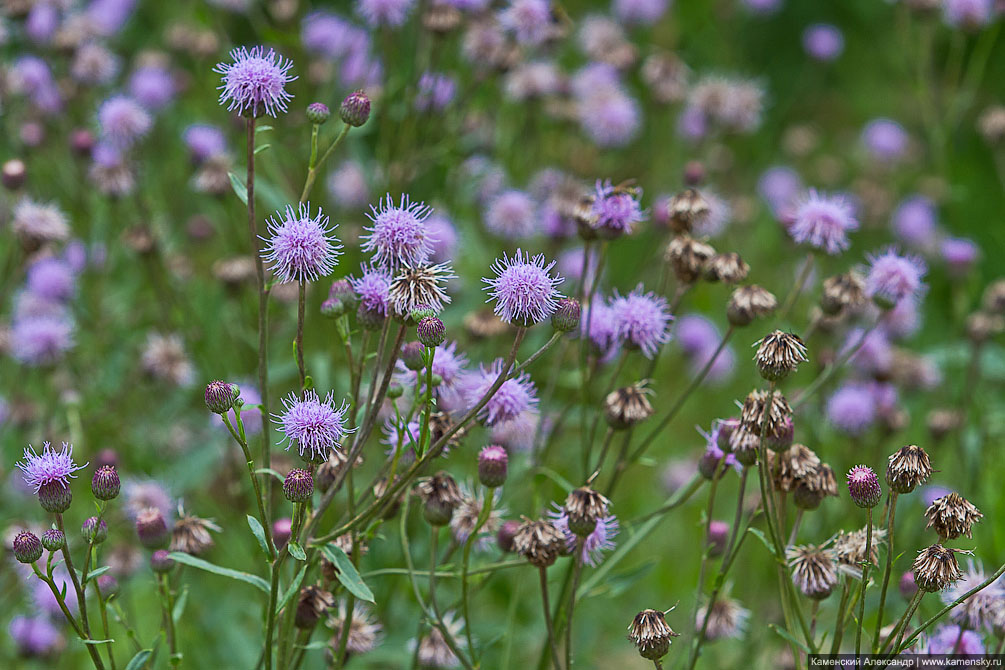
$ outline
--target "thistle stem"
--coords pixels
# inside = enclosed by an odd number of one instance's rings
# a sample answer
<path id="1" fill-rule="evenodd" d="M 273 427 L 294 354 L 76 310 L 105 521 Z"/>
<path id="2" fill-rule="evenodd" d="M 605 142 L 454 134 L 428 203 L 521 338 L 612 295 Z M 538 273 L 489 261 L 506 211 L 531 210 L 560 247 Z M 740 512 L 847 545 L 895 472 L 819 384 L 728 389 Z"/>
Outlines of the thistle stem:
<path id="1" fill-rule="evenodd" d="M 888 511 L 886 527 L 888 540 L 886 554 L 886 563 L 884 571 L 883 581 L 873 644 L 874 653 L 878 652 L 880 643 L 880 634 L 882 626 L 886 597 L 892 569 L 894 545 L 895 515 L 898 494 L 891 490 L 888 495 Z"/>
<path id="2" fill-rule="evenodd" d="M 297 325 L 295 341 L 296 362 L 298 367 L 299 383 L 302 393 L 306 388 L 306 373 L 303 350 L 303 339 L 305 315 L 306 289 L 305 281 L 302 279 L 298 281 L 298 302 Z"/>
<path id="3" fill-rule="evenodd" d="M 494 502 L 495 488 L 489 487 L 486 490 L 486 496 L 474 528 L 465 541 L 462 553 L 461 585 L 462 593 L 461 604 L 468 650 L 474 660 L 474 650 L 469 603 L 469 567 L 471 550 L 480 530 L 490 517 Z"/>
<path id="4" fill-rule="evenodd" d="M 557 649 L 555 639 L 554 628 L 551 616 L 551 610 L 549 602 L 547 580 L 547 569 L 542 566 L 539 569 L 540 584 L 542 596 L 544 619 L 546 624 L 547 634 L 547 643 L 549 647 L 552 658 L 553 670 L 561 670 L 560 658 Z"/>
<path id="5" fill-rule="evenodd" d="M 861 654 L 861 642 L 865 605 L 865 598 L 871 560 L 872 536 L 872 508 L 867 508 L 867 527 L 865 557 L 865 563 L 862 569 L 862 574 L 859 599 L 859 607 L 856 637 L 856 663 L 859 659 Z"/>
<path id="6" fill-rule="evenodd" d="M 583 567 L 583 552 L 584 538 L 581 536 L 577 536 L 573 558 L 574 563 L 571 586 L 569 593 L 565 627 L 565 666 L 567 670 L 572 667 L 572 651 L 573 617 L 577 591 Z"/>

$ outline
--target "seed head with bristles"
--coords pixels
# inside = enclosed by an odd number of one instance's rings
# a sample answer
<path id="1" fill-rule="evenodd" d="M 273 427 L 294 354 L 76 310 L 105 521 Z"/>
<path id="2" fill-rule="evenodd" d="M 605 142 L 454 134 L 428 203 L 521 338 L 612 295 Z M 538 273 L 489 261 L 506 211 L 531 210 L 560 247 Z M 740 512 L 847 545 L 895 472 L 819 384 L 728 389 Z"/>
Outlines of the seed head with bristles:
<path id="1" fill-rule="evenodd" d="M 659 610 L 647 609 L 637 613 L 628 629 L 629 633 L 629 639 L 634 643 L 642 657 L 654 661 L 658 660 L 667 654 L 673 637 L 681 636 L 672 630 L 666 621 L 664 612 Z"/>
<path id="2" fill-rule="evenodd" d="M 741 422 L 754 432 L 767 438 L 778 438 L 787 432 L 787 419 L 791 416 L 792 411 L 787 400 L 781 392 L 777 391 L 772 392 L 757 390 L 750 392 L 744 401 L 741 413 Z"/>
<path id="3" fill-rule="evenodd" d="M 709 215 L 710 207 L 708 202 L 698 190 L 689 188 L 673 196 L 667 205 L 671 229 L 678 234 L 691 232 L 695 224 L 699 222 Z"/>
<path id="4" fill-rule="evenodd" d="M 707 261 L 715 254 L 715 249 L 711 246 L 686 235 L 680 235 L 672 240 L 667 247 L 665 253 L 665 259 L 670 265 L 679 281 L 688 284 L 692 283 L 700 277 Z"/>
<path id="5" fill-rule="evenodd" d="M 721 282 L 733 284 L 743 281 L 748 275 L 750 268 L 737 252 L 728 252 L 714 255 L 706 262 L 704 272 L 704 280 L 711 282 Z"/>
<path id="6" fill-rule="evenodd" d="M 777 298 L 771 293 L 758 285 L 749 285 L 737 288 L 732 294 L 727 307 L 727 317 L 730 324 L 736 327 L 742 327 L 750 324 L 754 319 L 767 316 L 774 312 L 777 307 Z"/>
<path id="7" fill-rule="evenodd" d="M 221 528 L 210 519 L 206 519 L 187 514 L 180 506 L 179 511 L 179 518 L 172 527 L 169 550 L 181 552 L 196 556 L 203 554 L 213 546 L 214 542 L 209 531 L 220 532 Z"/>
<path id="8" fill-rule="evenodd" d="M 887 530 L 873 526 L 871 542 L 867 558 L 866 551 L 868 528 L 863 528 L 850 532 L 839 531 L 838 535 L 834 538 L 832 545 L 837 562 L 839 571 L 860 579 L 862 575 L 862 564 L 867 561 L 878 566 L 878 547 L 886 540 Z"/>
<path id="9" fill-rule="evenodd" d="M 545 568 L 553 564 L 561 554 L 565 552 L 565 535 L 549 521 L 544 519 L 532 520 L 526 518 L 517 530 L 513 540 L 513 550 L 523 556 L 532 564 L 540 568 Z"/>
<path id="10" fill-rule="evenodd" d="M 766 380 L 776 382 L 781 380 L 797 369 L 799 364 L 808 360 L 806 356 L 806 348 L 801 339 L 796 335 L 776 330 L 756 343 L 757 349 L 754 360 L 762 377 Z"/>
<path id="11" fill-rule="evenodd" d="M 920 484 L 925 482 L 933 472 L 928 455 L 923 448 L 913 445 L 906 445 L 889 457 L 886 473 L 886 479 L 888 484 L 895 493 L 902 494 L 910 493 Z"/>
<path id="12" fill-rule="evenodd" d="M 957 553 L 971 554 L 972 552 L 945 547 L 940 544 L 935 544 L 920 551 L 913 565 L 913 571 L 915 582 L 920 590 L 927 592 L 937 592 L 943 590 L 962 578 L 962 574 L 955 555 Z"/>
<path id="13" fill-rule="evenodd" d="M 431 525 L 438 526 L 446 525 L 451 519 L 456 508 L 463 500 L 460 490 L 454 478 L 447 473 L 441 471 L 433 476 L 420 480 L 414 488 L 424 503 L 424 516 Z"/>
<path id="14" fill-rule="evenodd" d="M 615 390 L 608 394 L 604 403 L 605 417 L 609 425 L 616 430 L 625 429 L 637 425 L 652 416 L 654 410 L 649 399 L 653 391 L 647 387 L 645 381 L 641 381 L 632 385 Z"/>
<path id="15" fill-rule="evenodd" d="M 984 516 L 977 507 L 955 492 L 951 493 L 937 499 L 926 509 L 925 516 L 929 519 L 926 528 L 933 528 L 938 534 L 942 540 L 959 538 L 964 535 L 972 539 L 972 526 Z"/>
<path id="16" fill-rule="evenodd" d="M 428 265 L 424 264 L 404 264 L 391 282 L 389 289 L 389 303 L 395 315 L 407 319 L 419 305 L 427 305 L 436 313 L 442 311 L 444 305 L 452 302 L 443 286 L 446 280 L 456 277 L 449 264 Z"/>
<path id="17" fill-rule="evenodd" d="M 820 302 L 820 307 L 824 314 L 831 316 L 839 315 L 842 311 L 858 308 L 866 302 L 864 280 L 857 272 L 849 272 L 824 279 L 823 290 Z"/>
<path id="18" fill-rule="evenodd" d="M 607 516 L 610 502 L 607 498 L 587 485 L 573 490 L 569 494 L 565 502 L 564 509 L 568 517 L 569 529 L 576 535 L 582 537 L 590 535 L 594 530 L 598 521 Z"/>
<path id="19" fill-rule="evenodd" d="M 821 600 L 829 596 L 838 580 L 836 560 L 833 550 L 813 545 L 791 547 L 786 552 L 789 566 L 792 573 L 792 581 L 803 594 L 812 599 Z"/>

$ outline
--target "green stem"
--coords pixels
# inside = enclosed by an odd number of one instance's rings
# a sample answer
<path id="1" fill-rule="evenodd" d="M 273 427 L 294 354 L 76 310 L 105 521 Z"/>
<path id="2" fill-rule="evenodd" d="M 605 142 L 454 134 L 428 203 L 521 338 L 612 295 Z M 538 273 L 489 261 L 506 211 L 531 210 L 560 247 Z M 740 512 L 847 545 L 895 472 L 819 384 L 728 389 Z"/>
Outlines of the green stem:
<path id="1" fill-rule="evenodd" d="M 846 617 L 846 609 L 848 602 L 850 590 L 850 577 L 846 577 L 843 583 L 842 592 L 835 622 L 835 628 L 830 653 L 833 655 L 839 653 L 841 641 L 842 641 Z"/>
<path id="2" fill-rule="evenodd" d="M 859 659 L 861 654 L 861 640 L 864 621 L 865 599 L 866 591 L 871 563 L 872 533 L 872 508 L 867 508 L 867 530 L 865 556 L 865 563 L 862 568 L 862 574 L 859 599 L 859 609 L 856 636 L 856 663 Z"/>
<path id="3" fill-rule="evenodd" d="M 315 165 L 312 159 L 300 198 L 301 203 L 306 202 L 316 180 L 318 170 L 326 161 L 347 135 L 351 127 L 350 125 L 344 124 L 340 132 Z M 315 126 L 315 133 L 317 127 Z"/>
<path id="4" fill-rule="evenodd" d="M 272 529 L 267 516 L 260 482 L 256 474 L 254 461 L 251 456 L 250 450 L 244 437 L 234 429 L 227 414 L 221 414 L 220 416 L 233 437 L 242 449 L 253 488 L 259 512 L 259 517 L 265 533 L 267 542 L 267 547 L 270 553 L 270 559 L 274 561 L 276 557 L 276 550 L 272 533 Z"/>
<path id="5" fill-rule="evenodd" d="M 158 588 L 161 598 L 165 631 L 166 636 L 169 649 L 169 662 L 172 667 L 177 668 L 181 662 L 181 655 L 178 651 L 177 644 L 177 638 L 174 623 L 172 610 L 173 608 L 170 587 L 167 583 L 166 575 L 162 574 L 157 575 Z"/>
<path id="6" fill-rule="evenodd" d="M 786 320 L 803 291 L 811 273 L 815 258 L 813 252 L 809 252 L 806 257 L 799 274 L 780 310 L 776 321 L 780 322 Z"/>
<path id="7" fill-rule="evenodd" d="M 306 285 L 304 279 L 298 280 L 298 302 L 297 325 L 295 340 L 296 361 L 298 367 L 299 385 L 302 392 L 306 387 L 306 372 L 303 351 L 303 338 L 305 315 L 305 301 Z"/>
<path id="8" fill-rule="evenodd" d="M 569 591 L 565 625 L 565 667 L 567 670 L 572 668 L 572 645 L 573 623 L 574 608 L 576 603 L 576 594 L 582 572 L 583 564 L 583 552 L 584 538 L 577 535 L 575 550 L 572 558 L 574 563 L 571 587 Z"/>
<path id="9" fill-rule="evenodd" d="M 554 626 L 551 617 L 551 610 L 549 602 L 547 580 L 547 568 L 541 565 L 539 569 L 540 585 L 542 596 L 543 611 L 547 632 L 547 642 L 552 658 L 553 666 L 553 670 L 562 670 L 555 640 Z"/>
<path id="10" fill-rule="evenodd" d="M 462 595 L 461 599 L 463 616 L 468 650 L 474 661 L 475 657 L 469 602 L 469 567 L 471 551 L 480 530 L 489 519 L 494 504 L 495 488 L 487 486 L 485 499 L 474 528 L 464 543 L 462 555 L 461 582 Z M 432 581 L 433 575 L 429 575 Z"/>
<path id="11" fill-rule="evenodd" d="M 894 546 L 895 512 L 898 494 L 891 490 L 888 495 L 888 512 L 886 526 L 888 540 L 886 552 L 886 561 L 873 643 L 873 652 L 878 653 L 881 638 L 880 634 L 882 626 L 885 604 L 892 568 Z"/>

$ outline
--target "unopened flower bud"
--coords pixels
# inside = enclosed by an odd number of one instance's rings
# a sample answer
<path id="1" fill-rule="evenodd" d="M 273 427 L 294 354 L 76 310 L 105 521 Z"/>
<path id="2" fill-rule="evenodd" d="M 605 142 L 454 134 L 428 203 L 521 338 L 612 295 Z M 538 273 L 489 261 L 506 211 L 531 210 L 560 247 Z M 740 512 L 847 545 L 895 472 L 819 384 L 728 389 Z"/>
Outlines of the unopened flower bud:
<path id="1" fill-rule="evenodd" d="M 38 497 L 40 504 L 45 511 L 52 513 L 63 513 L 68 509 L 72 501 L 72 493 L 70 487 L 65 485 L 58 481 L 52 481 L 41 486 L 38 492 Z"/>
<path id="2" fill-rule="evenodd" d="M 437 347 L 445 341 L 445 327 L 442 321 L 436 316 L 428 316 L 421 319 L 417 325 L 417 335 L 420 342 L 427 347 Z"/>
<path id="3" fill-rule="evenodd" d="M 424 517 L 431 526 L 442 526 L 448 524 L 452 518 L 455 509 L 463 500 L 459 489 L 453 477 L 444 472 L 439 472 L 433 476 L 422 480 L 416 485 L 416 490 L 424 503 Z"/>
<path id="4" fill-rule="evenodd" d="M 563 332 L 571 332 L 576 330 L 579 326 L 581 315 L 581 306 L 577 299 L 571 298 L 563 298 L 559 302 L 557 307 L 551 318 L 553 327 L 558 331 Z"/>
<path id="5" fill-rule="evenodd" d="M 382 327 L 387 317 L 385 313 L 378 307 L 369 306 L 365 303 L 360 303 L 357 312 L 357 323 L 365 330 L 376 330 Z"/>
<path id="6" fill-rule="evenodd" d="M 421 370 L 425 367 L 423 358 L 424 350 L 423 344 L 419 342 L 408 342 L 402 348 L 400 357 L 405 366 L 410 370 L 416 371 Z"/>
<path id="7" fill-rule="evenodd" d="M 482 485 L 491 488 L 502 486 L 507 476 L 508 454 L 503 446 L 495 445 L 490 445 L 485 447 L 480 451 L 478 459 L 478 477 Z"/>
<path id="8" fill-rule="evenodd" d="M 292 519 L 285 517 L 276 520 L 273 524 L 273 539 L 277 549 L 280 549 L 286 545 L 290 538 L 292 533 Z"/>
<path id="9" fill-rule="evenodd" d="M 855 504 L 862 508 L 872 508 L 879 504 L 882 494 L 882 490 L 875 472 L 870 468 L 864 465 L 859 465 L 854 467 L 848 472 L 847 481 L 850 496 Z"/>
<path id="10" fill-rule="evenodd" d="M 52 552 L 59 551 L 65 547 L 66 543 L 64 533 L 57 529 L 51 528 L 44 532 L 41 538 L 42 545 L 47 551 Z"/>
<path id="11" fill-rule="evenodd" d="M 414 306 L 409 313 L 408 319 L 415 324 L 428 317 L 432 317 L 437 315 L 437 311 L 433 309 L 429 304 L 421 303 Z"/>
<path id="12" fill-rule="evenodd" d="M 135 524 L 138 537 L 143 546 L 150 549 L 158 548 L 164 545 L 170 536 L 166 521 L 160 510 L 149 506 L 138 513 Z"/>
<path id="13" fill-rule="evenodd" d="M 174 559 L 171 558 L 168 551 L 163 549 L 155 550 L 151 555 L 150 562 L 151 568 L 154 572 L 160 574 L 169 572 L 174 567 Z"/>
<path id="14" fill-rule="evenodd" d="M 388 387 L 387 396 L 390 399 L 394 399 L 399 398 L 403 395 L 404 391 L 404 387 L 399 383 L 392 381 Z"/>
<path id="15" fill-rule="evenodd" d="M 518 520 L 508 520 L 501 525 L 496 535 L 497 543 L 501 550 L 506 553 L 513 553 L 515 549 L 514 546 L 514 538 L 521 524 Z"/>
<path id="16" fill-rule="evenodd" d="M 103 519 L 93 516 L 84 521 L 81 528 L 81 536 L 85 542 L 96 545 L 104 542 L 107 538 L 108 532 L 107 524 Z"/>
<path id="17" fill-rule="evenodd" d="M 370 110 L 371 104 L 367 95 L 362 90 L 358 90 L 345 97 L 340 107 L 340 117 L 344 123 L 351 126 L 360 127 L 366 123 L 370 115 Z"/>
<path id="18" fill-rule="evenodd" d="M 224 414 L 233 408 L 234 403 L 241 393 L 238 385 L 218 380 L 215 380 L 206 385 L 204 396 L 206 405 L 211 412 L 218 414 Z"/>
<path id="19" fill-rule="evenodd" d="M 306 110 L 306 115 L 309 122 L 315 125 L 322 125 L 330 118 L 331 112 L 326 104 L 319 102 L 314 102 L 309 104 Z"/>
<path id="20" fill-rule="evenodd" d="M 43 550 L 43 546 L 39 538 L 32 533 L 27 531 L 20 531 L 14 538 L 12 545 L 14 556 L 19 562 L 27 564 L 35 562 L 42 556 Z"/>
<path id="21" fill-rule="evenodd" d="M 294 621 L 295 626 L 302 630 L 310 630 L 317 624 L 327 610 L 335 604 L 332 594 L 315 585 L 311 585 L 301 589 L 296 607 Z"/>
<path id="22" fill-rule="evenodd" d="M 114 465 L 103 465 L 96 470 L 92 478 L 92 492 L 95 498 L 99 500 L 106 501 L 112 500 L 118 496 L 120 491 L 120 479 Z"/>
<path id="23" fill-rule="evenodd" d="M 335 298 L 328 298 L 323 301 L 320 307 L 320 313 L 324 316 L 330 318 L 336 318 L 344 314 L 346 310 L 345 305 L 339 300 Z"/>
<path id="24" fill-rule="evenodd" d="M 724 555 L 726 548 L 730 529 L 729 524 L 723 521 L 714 520 L 709 523 L 708 550 L 709 556 L 714 558 Z"/>
<path id="25" fill-rule="evenodd" d="M 119 594 L 120 587 L 116 578 L 109 574 L 103 574 L 97 577 L 97 585 L 101 592 L 103 598 L 107 599 L 110 596 Z"/>
<path id="26" fill-rule="evenodd" d="M 70 146 L 71 150 L 76 156 L 85 158 L 90 156 L 95 144 L 95 139 L 93 134 L 87 129 L 77 129 L 72 132 L 70 140 Z"/>
<path id="27" fill-rule="evenodd" d="M 285 497 L 290 501 L 296 503 L 303 503 L 311 499 L 314 489 L 313 479 L 310 471 L 306 469 L 294 468 L 287 475 L 284 481 L 283 490 Z"/>

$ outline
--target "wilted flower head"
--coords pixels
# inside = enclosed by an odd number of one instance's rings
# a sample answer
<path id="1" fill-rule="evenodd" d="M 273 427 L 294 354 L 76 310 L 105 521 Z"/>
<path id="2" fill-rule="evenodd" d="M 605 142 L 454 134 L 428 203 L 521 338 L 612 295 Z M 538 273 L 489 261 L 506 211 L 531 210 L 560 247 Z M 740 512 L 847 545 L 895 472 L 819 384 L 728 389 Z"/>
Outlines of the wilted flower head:
<path id="1" fill-rule="evenodd" d="M 972 553 L 967 551 L 945 547 L 940 544 L 936 544 L 919 551 L 913 565 L 913 570 L 915 581 L 919 589 L 926 592 L 937 592 L 945 589 L 960 580 L 963 576 L 958 564 L 955 553 Z"/>
<path id="2" fill-rule="evenodd" d="M 707 604 L 701 606 L 698 610 L 695 623 L 696 629 L 700 631 L 707 616 L 708 621 L 704 637 L 710 641 L 733 638 L 741 638 L 745 632 L 750 613 L 748 609 L 743 607 L 735 600 L 726 596 L 720 596 L 712 605 L 710 610 Z"/>
<path id="3" fill-rule="evenodd" d="M 383 638 L 383 627 L 367 604 L 359 601 L 354 601 L 345 648 L 347 653 L 355 655 L 363 654 L 373 650 L 379 645 Z M 333 632 L 331 647 L 336 651 L 340 648 L 342 632 L 348 612 L 347 602 L 343 600 L 338 603 L 333 615 L 329 618 L 326 624 Z"/>
<path id="4" fill-rule="evenodd" d="M 756 390 L 748 394 L 744 401 L 741 414 L 742 424 L 748 427 L 755 433 L 763 436 L 767 439 L 777 438 L 788 432 L 789 428 L 788 423 L 792 414 L 792 410 L 785 396 L 779 391 L 772 392 Z"/>
<path id="5" fill-rule="evenodd" d="M 461 492 L 454 478 L 447 473 L 442 471 L 421 480 L 416 485 L 415 490 L 424 502 L 424 516 L 431 525 L 441 526 L 450 522 L 455 510 L 464 501 Z"/>
<path id="6" fill-rule="evenodd" d="M 264 114 L 275 117 L 277 113 L 286 111 L 288 102 L 293 96 L 286 91 L 286 85 L 296 78 L 289 75 L 289 71 L 292 67 L 292 61 L 283 58 L 272 49 L 266 50 L 262 45 L 249 50 L 245 47 L 236 48 L 229 53 L 233 63 L 220 63 L 212 70 L 222 76 L 220 103 L 228 105 L 228 111 L 235 111 L 239 114 L 255 117 Z"/>
<path id="7" fill-rule="evenodd" d="M 172 528 L 169 550 L 181 552 L 196 556 L 202 555 L 210 549 L 215 544 L 209 531 L 220 532 L 221 528 L 210 519 L 205 519 L 186 513 L 179 504 L 179 517 Z"/>
<path id="8" fill-rule="evenodd" d="M 384 199 L 379 201 L 377 207 L 371 206 L 371 213 L 367 215 L 373 225 L 365 229 L 370 234 L 362 236 L 362 250 L 373 254 L 374 264 L 392 271 L 401 265 L 409 264 L 414 265 L 425 263 L 432 250 L 432 240 L 425 223 L 432 210 L 423 203 L 412 202 L 408 195 L 402 195 L 398 205 L 394 204 L 388 193 Z"/>
<path id="9" fill-rule="evenodd" d="M 460 488 L 462 500 L 456 508 L 450 522 L 451 533 L 456 541 L 461 544 L 465 543 L 471 536 L 479 522 L 480 515 L 483 511 L 489 492 L 472 493 L 469 486 L 461 485 Z M 480 530 L 473 546 L 478 549 L 484 549 L 490 545 L 493 537 L 500 528 L 505 510 L 497 507 L 501 496 L 500 492 L 496 491 L 491 494 L 493 498 L 493 505 L 491 510 Z"/>
<path id="10" fill-rule="evenodd" d="M 333 391 L 322 401 L 314 390 L 306 390 L 302 400 L 293 392 L 282 400 L 286 410 L 283 414 L 274 416 L 281 432 L 285 435 L 284 440 L 288 440 L 287 451 L 290 446 L 296 446 L 301 457 L 310 462 L 327 459 L 330 451 L 341 447 L 341 441 L 351 430 L 346 428 L 348 402 L 344 401 L 338 408 L 334 404 L 334 396 Z"/>
<path id="11" fill-rule="evenodd" d="M 532 257 L 519 248 L 511 258 L 504 252 L 502 258 L 496 260 L 492 267 L 496 277 L 483 279 L 490 297 L 486 302 L 495 301 L 494 313 L 507 323 L 523 326 L 530 326 L 548 319 L 557 308 L 559 295 L 556 287 L 564 280 L 560 277 L 549 274 L 556 262 L 548 263 L 543 254 Z"/>
<path id="12" fill-rule="evenodd" d="M 672 638 L 680 635 L 672 630 L 666 621 L 664 612 L 657 610 L 647 609 L 638 613 L 629 627 L 629 639 L 634 643 L 642 657 L 651 660 L 658 660 L 668 653 Z"/>
<path id="13" fill-rule="evenodd" d="M 920 295 L 924 286 L 921 280 L 926 272 L 926 265 L 919 257 L 908 255 L 899 255 L 894 248 L 890 248 L 877 255 L 866 254 L 870 264 L 866 278 L 866 294 L 883 307 L 891 308 L 903 299 Z"/>
<path id="14" fill-rule="evenodd" d="M 727 317 L 731 325 L 739 327 L 749 325 L 754 319 L 769 315 L 777 308 L 777 299 L 772 293 L 757 285 L 739 286 L 732 294 L 727 307 Z"/>
<path id="15" fill-rule="evenodd" d="M 445 640 L 443 632 L 436 626 L 430 628 L 426 635 L 418 641 L 416 652 L 420 667 L 429 668 L 456 668 L 459 664 L 459 660 Z M 463 640 L 463 625 L 452 612 L 445 612 L 442 617 L 442 624 L 450 634 L 453 639 L 459 641 Z"/>
<path id="16" fill-rule="evenodd" d="M 927 528 L 933 528 L 943 541 L 947 539 L 955 539 L 965 535 L 968 539 L 972 537 L 972 526 L 984 516 L 973 504 L 955 492 L 952 492 L 933 501 L 926 510 L 925 515 L 928 519 Z"/>
<path id="17" fill-rule="evenodd" d="M 756 343 L 757 351 L 754 359 L 761 374 L 767 380 L 776 382 L 782 380 L 797 368 L 799 364 L 808 360 L 805 346 L 800 338 L 794 334 L 776 330 Z"/>
<path id="18" fill-rule="evenodd" d="M 803 594 L 813 599 L 821 600 L 829 596 L 838 580 L 836 561 L 833 550 L 812 545 L 791 547 L 785 551 L 792 574 L 792 581 Z"/>
<path id="19" fill-rule="evenodd" d="M 602 554 L 615 548 L 614 539 L 619 529 L 619 525 L 616 516 L 604 513 L 594 519 L 593 528 L 587 534 L 578 537 L 570 528 L 569 503 L 567 502 L 565 508 L 561 508 L 548 512 L 552 522 L 565 536 L 566 550 L 570 553 L 575 552 L 578 540 L 582 539 L 582 546 L 578 560 L 590 566 L 596 566 L 602 559 Z"/>
<path id="20" fill-rule="evenodd" d="M 697 280 L 703 273 L 707 261 L 715 255 L 715 249 L 710 245 L 684 234 L 680 234 L 673 238 L 666 248 L 664 255 L 664 260 L 669 263 L 679 281 L 683 283 L 691 283 Z"/>
<path id="21" fill-rule="evenodd" d="M 878 565 L 878 548 L 886 540 L 887 530 L 873 526 L 871 544 L 868 537 L 869 528 L 863 528 L 850 532 L 839 531 L 833 542 L 833 550 L 838 563 L 839 570 L 858 579 L 862 578 L 862 564 L 868 562 Z M 868 557 L 866 553 L 866 544 L 870 544 Z"/>
<path id="22" fill-rule="evenodd" d="M 629 386 L 617 389 L 608 394 L 604 401 L 605 418 L 610 426 L 616 429 L 625 429 L 636 425 L 649 418 L 655 412 L 649 398 L 654 392 L 646 386 L 646 382 L 642 381 Z"/>
<path id="23" fill-rule="evenodd" d="M 551 521 L 544 519 L 535 520 L 525 519 L 516 532 L 513 539 L 513 547 L 515 552 L 521 554 L 531 563 L 540 568 L 546 568 L 553 564 L 561 554 L 565 553 L 566 547 L 566 538 L 562 531 L 554 525 Z"/>
<path id="24" fill-rule="evenodd" d="M 928 479 L 933 472 L 928 454 L 922 448 L 915 445 L 906 445 L 889 457 L 886 475 L 887 482 L 893 491 L 899 494 L 909 493 Z"/>
<path id="25" fill-rule="evenodd" d="M 194 379 L 194 371 L 191 361 L 186 353 L 181 335 L 174 333 L 166 335 L 158 333 L 149 333 L 142 353 L 141 360 L 143 368 L 148 374 L 155 378 L 170 382 L 178 386 L 188 386 Z"/>
<path id="26" fill-rule="evenodd" d="M 133 99 L 123 96 L 113 96 L 101 104 L 98 111 L 98 120 L 103 138 L 119 149 L 127 148 L 139 139 L 148 133 L 152 125 L 152 119 L 147 111 Z"/>
<path id="27" fill-rule="evenodd" d="M 669 324 L 673 317 L 669 312 L 666 299 L 652 292 L 645 292 L 641 284 L 627 296 L 621 296 L 616 291 L 610 305 L 611 314 L 617 338 L 632 347 L 640 350 L 648 358 L 653 358 L 661 345 L 670 339 Z"/>
<path id="28" fill-rule="evenodd" d="M 301 203 L 297 211 L 289 204 L 284 213 L 276 212 L 278 218 L 274 217 L 268 221 L 269 237 L 261 237 L 267 244 L 262 250 L 262 258 L 269 263 L 274 274 L 282 282 L 315 280 L 320 277 L 329 275 L 333 270 L 342 246 L 333 234 L 334 227 L 328 227 L 329 218 L 319 207 L 316 216 L 310 216 L 310 203 Z"/>
<path id="29" fill-rule="evenodd" d="M 51 241 L 56 242 L 68 239 L 70 231 L 65 214 L 53 203 L 40 203 L 26 198 L 21 200 L 14 206 L 13 210 L 11 227 L 14 233 L 23 241 L 36 245 Z"/>
<path id="30" fill-rule="evenodd" d="M 446 293 L 442 285 L 446 280 L 456 277 L 448 263 L 433 265 L 422 264 L 416 265 L 404 264 L 389 285 L 388 298 L 394 314 L 407 318 L 417 309 L 424 306 L 436 313 L 442 311 L 444 305 L 450 303 L 451 299 Z"/>
<path id="31" fill-rule="evenodd" d="M 963 601 L 962 605 L 951 611 L 951 617 L 973 631 L 985 631 L 1001 625 L 1002 608 L 1005 607 L 1005 583 L 999 578 L 983 589 Z M 942 599 L 947 605 L 954 602 L 979 585 L 986 581 L 987 577 L 981 564 L 970 559 L 967 569 L 960 580 L 943 592 Z"/>
<path id="32" fill-rule="evenodd" d="M 848 248 L 847 232 L 856 230 L 859 226 L 852 204 L 843 195 L 828 195 L 811 189 L 794 203 L 793 221 L 787 230 L 795 242 L 807 245 L 833 255 Z"/>

